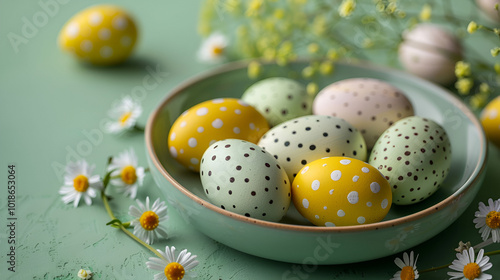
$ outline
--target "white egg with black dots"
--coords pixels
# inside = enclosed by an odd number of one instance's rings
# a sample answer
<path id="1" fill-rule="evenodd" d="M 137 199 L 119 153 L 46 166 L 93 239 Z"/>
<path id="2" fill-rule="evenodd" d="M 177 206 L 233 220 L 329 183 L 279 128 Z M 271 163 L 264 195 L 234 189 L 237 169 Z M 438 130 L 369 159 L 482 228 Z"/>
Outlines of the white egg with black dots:
<path id="1" fill-rule="evenodd" d="M 306 164 L 318 159 L 325 157 L 336 156 L 344 156 L 362 160 L 366 160 L 367 156 L 367 148 L 363 137 L 357 129 L 341 118 L 329 116 L 310 115 L 293 119 L 274 127 L 263 135 L 257 144 L 262 147 L 276 158 L 286 171 L 291 181 Z"/>

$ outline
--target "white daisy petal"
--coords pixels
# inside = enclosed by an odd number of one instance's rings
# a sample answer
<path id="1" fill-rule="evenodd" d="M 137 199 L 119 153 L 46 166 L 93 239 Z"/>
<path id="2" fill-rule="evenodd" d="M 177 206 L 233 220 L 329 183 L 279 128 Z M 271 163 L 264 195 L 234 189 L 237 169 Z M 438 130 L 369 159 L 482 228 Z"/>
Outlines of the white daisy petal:
<path id="1" fill-rule="evenodd" d="M 173 246 L 170 247 L 170 251 L 168 245 L 165 252 L 167 257 L 167 261 L 172 262 L 174 262 L 176 260 L 175 257 L 175 247 Z"/>
<path id="2" fill-rule="evenodd" d="M 493 266 L 492 263 L 488 263 L 484 264 L 481 266 L 483 269 L 483 271 L 489 270 Z"/>
<path id="3" fill-rule="evenodd" d="M 196 259 L 197 256 L 192 254 L 185 249 L 181 251 L 177 257 L 175 253 L 176 250 L 174 246 L 170 247 L 166 245 L 165 251 L 157 250 L 162 256 L 165 259 L 163 260 L 156 258 L 150 257 L 146 264 L 148 268 L 160 271 L 164 271 L 166 266 L 173 262 L 177 262 L 179 264 L 184 268 L 185 274 L 183 279 L 192 279 L 190 278 L 197 275 L 190 270 L 197 266 L 199 263 Z M 161 274 L 156 274 L 154 279 L 163 279 L 164 274 L 160 273 Z"/>
<path id="4" fill-rule="evenodd" d="M 165 273 L 158 273 L 160 274 L 155 274 L 154 276 L 154 280 L 165 280 L 167 279 L 164 274 Z"/>
<path id="5" fill-rule="evenodd" d="M 133 216 L 133 217 L 140 218 L 140 217 L 142 214 L 142 212 L 136 207 L 132 205 L 129 208 L 129 214 Z"/>
<path id="6" fill-rule="evenodd" d="M 451 276 L 453 277 L 450 279 L 455 279 L 463 277 L 463 272 L 449 272 L 447 273 L 450 277 Z"/>
<path id="7" fill-rule="evenodd" d="M 164 251 L 157 249 L 157 250 L 162 256 L 166 261 L 164 262 L 171 262 L 167 257 L 166 253 Z M 168 263 L 165 263 L 166 266 Z"/>
<path id="8" fill-rule="evenodd" d="M 79 202 L 81 198 L 81 194 L 82 193 L 78 192 L 75 197 L 73 205 L 75 208 L 78 207 Z"/>
<path id="9" fill-rule="evenodd" d="M 399 258 L 397 258 L 395 259 L 395 263 L 401 270 L 404 266 L 405 268 L 405 265 L 403 261 Z"/>
<path id="10" fill-rule="evenodd" d="M 59 194 L 67 194 L 73 191 L 74 189 L 74 187 L 72 186 L 62 186 L 60 190 L 59 189 Z"/>
<path id="11" fill-rule="evenodd" d="M 193 256 L 192 257 L 192 258 L 188 260 L 184 266 L 186 270 L 189 270 L 195 267 L 199 264 L 199 260 L 198 262 L 195 258 L 198 256 L 195 255 Z"/>
<path id="12" fill-rule="evenodd" d="M 222 61 L 225 57 L 224 51 L 228 45 L 228 38 L 221 33 L 216 32 L 212 34 L 204 40 L 198 51 L 198 59 L 203 62 L 214 63 L 218 63 Z"/>
<path id="13" fill-rule="evenodd" d="M 475 255 L 473 246 L 467 250 L 469 251 L 465 250 L 461 253 L 457 253 L 457 259 L 455 259 L 449 267 L 451 269 L 456 271 L 448 272 L 447 274 L 453 277 L 449 279 L 455 279 L 460 278 L 465 279 L 464 273 L 463 271 L 465 267 L 470 263 L 474 263 Z M 484 255 L 484 251 L 482 248 L 478 253 L 476 260 L 480 271 L 477 271 L 480 277 L 475 279 L 490 279 L 488 274 L 483 273 L 492 267 L 492 265 L 489 261 L 489 257 Z"/>
<path id="14" fill-rule="evenodd" d="M 95 168 L 95 165 L 90 165 L 84 160 L 78 160 L 80 161 L 68 163 L 65 168 L 66 173 L 64 176 L 65 185 L 60 188 L 59 194 L 63 195 L 62 201 L 66 204 L 73 202 L 73 207 L 78 207 L 80 201 L 83 197 L 85 204 L 90 205 L 92 204 L 92 199 L 98 195 L 96 190 L 102 186 L 102 182 L 99 175 L 91 175 Z M 81 184 L 81 175 L 86 179 L 86 186 Z M 74 186 L 79 181 L 78 186 Z M 74 180 L 79 177 L 78 181 Z"/>
<path id="15" fill-rule="evenodd" d="M 129 196 L 133 199 L 135 199 L 137 195 L 137 187 L 131 187 L 129 192 Z"/>
<path id="16" fill-rule="evenodd" d="M 63 202 L 66 204 L 68 204 L 76 199 L 76 195 L 78 195 L 74 192 L 73 192 L 69 194 L 66 194 L 68 195 L 62 197 Z"/>
<path id="17" fill-rule="evenodd" d="M 136 200 L 138 207 L 131 205 L 129 208 L 129 214 L 135 218 L 130 224 L 134 226 L 134 233 L 137 237 L 143 241 L 148 244 L 152 244 L 161 237 L 166 238 L 168 237 L 165 227 L 161 223 L 169 219 L 165 211 L 159 212 L 155 211 L 158 205 L 161 205 L 165 204 L 158 199 L 152 205 L 156 207 L 150 207 L 149 201 L 149 197 L 146 197 L 145 205 L 138 200 Z M 143 225 L 142 225 L 140 220 L 143 215 L 148 215 L 149 217 L 145 220 L 147 221 L 152 220 Z M 149 218 L 154 218 L 153 220 Z M 149 213 L 153 212 L 154 214 Z"/>
<path id="18" fill-rule="evenodd" d="M 143 211 L 147 211 L 146 208 L 142 202 L 139 202 L 141 201 L 137 199 L 136 202 L 138 205 L 140 210 Z"/>
<path id="19" fill-rule="evenodd" d="M 84 197 L 85 204 L 86 203 L 89 207 L 92 203 L 92 202 L 91 198 L 87 195 L 82 196 Z"/>
<path id="20" fill-rule="evenodd" d="M 475 227 L 479 229 L 479 233 L 481 234 L 481 238 L 485 241 L 491 236 L 493 242 L 500 242 L 500 228 L 491 228 L 489 227 L 486 219 L 489 213 L 494 212 L 500 212 L 500 200 L 495 201 L 489 197 L 487 206 L 483 202 L 479 202 L 478 207 L 478 211 L 475 212 L 475 218 L 473 220 Z"/>
<path id="21" fill-rule="evenodd" d="M 124 96 L 119 102 L 115 102 L 112 107 L 108 112 L 108 114 L 113 120 L 106 125 L 106 131 L 109 133 L 113 133 L 115 134 L 123 132 L 129 129 L 135 125 L 138 117 L 142 114 L 142 108 L 140 105 L 140 103 L 134 100 L 129 96 Z"/>
<path id="22" fill-rule="evenodd" d="M 408 252 L 404 252 L 402 261 L 399 257 L 394 260 L 395 264 L 402 270 L 397 271 L 393 276 L 394 277 L 390 279 L 392 280 L 399 280 L 403 269 L 405 267 L 412 267 L 415 275 L 415 279 L 419 278 L 418 277 L 418 272 L 416 266 L 416 264 L 418 257 L 414 258 L 414 253 L 412 250 L 408 256 Z"/>

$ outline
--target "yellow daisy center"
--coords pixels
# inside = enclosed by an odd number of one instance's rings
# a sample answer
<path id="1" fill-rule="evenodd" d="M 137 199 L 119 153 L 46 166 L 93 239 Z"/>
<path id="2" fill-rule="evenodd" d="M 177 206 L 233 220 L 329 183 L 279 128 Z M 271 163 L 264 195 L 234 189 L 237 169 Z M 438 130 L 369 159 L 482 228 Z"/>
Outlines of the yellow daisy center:
<path id="1" fill-rule="evenodd" d="M 224 47 L 218 46 L 214 46 L 212 50 L 212 51 L 215 55 L 219 55 L 223 53 L 224 49 Z"/>
<path id="2" fill-rule="evenodd" d="M 73 183 L 74 189 L 79 192 L 86 192 L 89 186 L 88 178 L 85 176 L 80 174 L 74 178 Z"/>
<path id="3" fill-rule="evenodd" d="M 400 277 L 401 279 L 402 280 L 414 280 L 415 278 L 415 274 L 412 266 L 406 266 L 402 268 Z"/>
<path id="4" fill-rule="evenodd" d="M 120 125 L 123 126 L 126 124 L 127 120 L 131 117 L 132 113 L 133 112 L 127 112 L 125 113 L 121 116 L 119 122 L 120 120 Z"/>
<path id="5" fill-rule="evenodd" d="M 494 229 L 499 228 L 500 226 L 500 212 L 495 211 L 491 211 L 487 214 L 486 219 L 486 225 L 491 228 Z"/>
<path id="6" fill-rule="evenodd" d="M 145 211 L 141 216 L 139 220 L 142 227 L 146 230 L 150 231 L 156 229 L 159 224 L 159 218 L 157 214 L 155 212 L 151 211 Z"/>
<path id="7" fill-rule="evenodd" d="M 137 179 L 136 170 L 134 166 L 128 165 L 123 168 L 120 175 L 121 175 L 121 178 L 126 184 L 131 185 L 135 183 Z"/>
<path id="8" fill-rule="evenodd" d="M 478 264 L 476 263 L 470 263 L 466 265 L 465 266 L 463 270 L 464 277 L 470 280 L 471 280 L 475 279 L 479 277 L 481 273 L 481 270 Z"/>
<path id="9" fill-rule="evenodd" d="M 173 263 L 170 263 L 165 267 L 164 272 L 165 275 L 168 280 L 179 280 L 183 279 L 185 272 L 185 271 L 184 267 L 180 264 L 176 262 L 171 262 Z"/>

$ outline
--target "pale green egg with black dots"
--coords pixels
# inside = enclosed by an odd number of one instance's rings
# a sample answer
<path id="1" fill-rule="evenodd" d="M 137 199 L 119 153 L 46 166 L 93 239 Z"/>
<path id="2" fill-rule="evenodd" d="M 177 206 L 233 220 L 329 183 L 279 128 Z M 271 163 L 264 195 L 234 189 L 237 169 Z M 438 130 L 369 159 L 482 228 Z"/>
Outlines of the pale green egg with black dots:
<path id="1" fill-rule="evenodd" d="M 273 156 L 260 147 L 250 142 L 236 139 L 226 139 L 214 143 L 204 152 L 200 166 L 200 176 L 203 190 L 210 202 L 223 209 L 248 217 L 264 220 L 277 222 L 287 213 L 291 200 L 291 183 L 285 171 Z"/>
<path id="2" fill-rule="evenodd" d="M 257 144 L 263 148 L 274 156 L 286 171 L 290 180 L 294 179 L 300 169 L 309 163 L 322 157 L 339 156 L 349 157 L 365 161 L 367 158 L 367 150 L 364 138 L 360 132 L 346 121 L 338 117 L 317 115 L 309 115 L 290 120 L 272 128 L 262 136 Z"/>
<path id="3" fill-rule="evenodd" d="M 416 116 L 401 119 L 384 132 L 377 141 L 370 155 L 369 163 L 379 170 L 390 183 L 393 194 L 393 203 L 399 205 L 407 205 L 417 203 L 427 198 L 437 191 L 445 179 L 449 172 L 451 164 L 451 145 L 450 140 L 444 128 L 432 120 Z"/>
<path id="4" fill-rule="evenodd" d="M 247 89 L 242 96 L 243 100 L 256 108 L 267 120 L 271 126 L 274 126 L 291 119 L 312 114 L 312 106 L 313 96 L 307 94 L 305 87 L 297 81 L 282 77 L 272 77 L 260 81 L 254 84 Z"/>

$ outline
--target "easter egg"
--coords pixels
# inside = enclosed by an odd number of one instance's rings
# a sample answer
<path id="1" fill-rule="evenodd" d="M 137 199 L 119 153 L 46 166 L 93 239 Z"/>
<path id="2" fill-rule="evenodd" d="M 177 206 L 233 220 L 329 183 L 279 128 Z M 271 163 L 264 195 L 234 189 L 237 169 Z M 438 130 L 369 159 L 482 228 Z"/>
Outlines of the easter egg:
<path id="1" fill-rule="evenodd" d="M 315 98 L 313 104 L 313 113 L 316 115 L 329 115 L 342 118 L 358 129 L 364 137 L 367 147 L 367 149 L 371 149 L 381 134 L 390 126 L 397 121 L 405 117 L 412 116 L 414 112 L 412 104 L 402 91 L 388 83 L 377 79 L 365 78 L 352 78 L 333 83 L 321 90 Z"/>
<path id="2" fill-rule="evenodd" d="M 393 193 L 393 203 L 399 205 L 407 205 L 419 202 L 429 197 L 439 188 L 449 172 L 451 161 L 451 144 L 445 129 L 432 120 L 416 116 L 401 119 L 382 134 L 371 152 L 369 163 L 378 169 L 390 183 Z"/>
<path id="3" fill-rule="evenodd" d="M 360 132 L 346 121 L 340 118 L 331 116 L 309 115 L 290 120 L 274 127 L 264 134 L 257 144 L 263 148 L 274 156 L 286 171 L 291 181 L 298 172 L 298 171 L 308 163 L 323 157 L 334 156 L 346 156 L 362 160 L 366 160 L 367 156 L 367 151 L 365 142 Z"/>
<path id="4" fill-rule="evenodd" d="M 260 81 L 254 84 L 247 89 L 242 96 L 242 99 L 254 107 L 267 119 L 270 126 L 274 126 L 291 119 L 312 114 L 311 105 L 313 97 L 307 94 L 305 87 L 296 81 L 282 77 L 272 77 Z"/>
<path id="5" fill-rule="evenodd" d="M 496 97 L 496 98 L 489 102 L 485 107 L 481 113 L 480 118 L 484 131 L 487 137 L 495 146 L 500 147 L 500 97 Z"/>
<path id="6" fill-rule="evenodd" d="M 287 212 L 291 199 L 290 182 L 284 170 L 271 154 L 254 144 L 247 141 L 234 139 L 227 139 L 216 142 L 209 147 L 204 154 L 201 161 L 200 174 L 202 185 L 207 196 L 210 201 L 223 209 L 249 217 L 270 221 L 279 221 Z"/>
<path id="7" fill-rule="evenodd" d="M 168 145 L 170 153 L 179 163 L 192 170 L 199 171 L 199 163 L 204 152 L 210 145 L 217 141 L 230 138 L 246 140 L 253 143 L 257 143 L 262 135 L 269 130 L 269 126 L 265 118 L 254 108 L 241 100 L 233 98 L 220 98 L 206 101 L 196 105 L 187 110 L 178 117 L 172 125 L 168 138 Z"/>
<path id="8" fill-rule="evenodd" d="M 456 79 L 455 74 L 455 64 L 463 57 L 461 44 L 458 38 L 454 35 L 446 31 L 443 27 L 433 24 L 424 23 L 418 25 L 411 30 L 407 31 L 403 34 L 403 42 L 399 45 L 398 58 L 404 69 L 413 74 L 420 77 L 439 84 L 446 85 L 450 84 Z"/>
<path id="9" fill-rule="evenodd" d="M 298 212 L 312 223 L 319 226 L 345 226 L 367 224 L 381 221 L 387 214 L 392 204 L 392 193 L 388 181 L 372 166 L 360 160 L 344 157 L 328 157 L 313 161 L 302 168 L 292 182 L 292 200 Z"/>
<path id="10" fill-rule="evenodd" d="M 122 62 L 129 57 L 135 45 L 137 38 L 137 29 L 134 21 L 128 13 L 118 6 L 110 5 L 96 5 L 79 12 L 66 23 L 59 34 L 59 44 L 62 49 L 71 53 L 81 60 L 97 65 L 110 65 Z"/>

